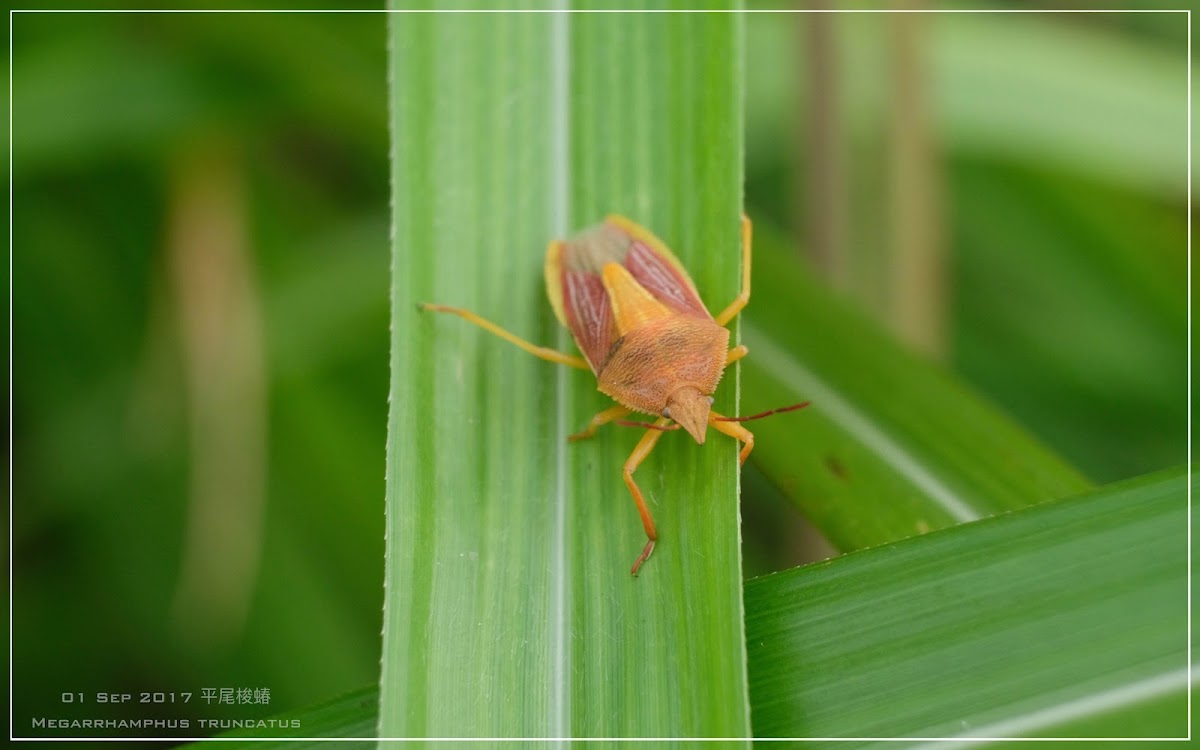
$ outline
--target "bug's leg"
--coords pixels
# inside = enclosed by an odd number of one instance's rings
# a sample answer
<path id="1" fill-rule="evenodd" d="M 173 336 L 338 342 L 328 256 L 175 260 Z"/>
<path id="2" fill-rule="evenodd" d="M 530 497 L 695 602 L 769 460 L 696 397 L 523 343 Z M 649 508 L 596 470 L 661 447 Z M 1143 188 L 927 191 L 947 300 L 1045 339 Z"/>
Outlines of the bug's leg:
<path id="1" fill-rule="evenodd" d="M 743 447 L 739 455 L 739 465 L 743 464 L 754 447 L 754 435 L 738 423 L 729 421 L 717 421 L 722 415 L 710 411 L 708 424 L 715 429 L 744 443 Z"/>
<path id="2" fill-rule="evenodd" d="M 624 479 L 638 508 L 648 540 L 647 544 L 632 566 L 631 573 L 636 576 L 640 567 L 653 551 L 657 538 L 654 522 L 649 510 L 646 505 L 641 491 L 633 479 L 633 473 L 641 462 L 648 456 L 663 433 L 660 429 L 649 429 L 636 446 L 624 465 Z M 661 418 L 655 423 L 659 426 L 665 426 L 670 420 Z"/>
<path id="3" fill-rule="evenodd" d="M 727 352 L 726 366 L 735 362 L 746 356 L 748 353 L 748 348 L 743 345 L 739 345 L 734 347 Z"/>
<path id="4" fill-rule="evenodd" d="M 607 423 L 627 416 L 632 410 L 626 407 L 620 405 L 616 405 L 600 412 L 593 417 L 586 428 L 581 431 L 568 436 L 568 441 L 576 441 L 586 439 L 592 437 L 599 427 Z"/>
<path id="5" fill-rule="evenodd" d="M 742 262 L 742 287 L 738 296 L 715 318 L 717 325 L 724 326 L 746 306 L 750 298 L 751 284 L 751 260 L 752 226 L 751 221 L 748 216 L 742 215 L 741 238 L 743 255 Z"/>
<path id="6" fill-rule="evenodd" d="M 533 344 L 513 334 L 491 322 L 465 309 L 430 303 L 421 303 L 417 306 L 423 310 L 454 314 L 514 344 L 530 354 L 549 361 L 581 369 L 590 369 L 589 365 L 583 358 Z"/>

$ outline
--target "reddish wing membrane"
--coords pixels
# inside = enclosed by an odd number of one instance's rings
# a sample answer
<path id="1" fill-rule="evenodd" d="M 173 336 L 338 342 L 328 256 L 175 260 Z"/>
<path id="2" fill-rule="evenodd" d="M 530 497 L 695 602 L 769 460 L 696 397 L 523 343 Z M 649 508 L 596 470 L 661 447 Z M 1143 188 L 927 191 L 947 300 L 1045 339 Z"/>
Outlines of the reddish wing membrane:
<path id="1" fill-rule="evenodd" d="M 695 316 L 711 320 L 712 316 L 702 302 L 692 281 L 680 261 L 662 241 L 645 228 L 621 216 L 609 216 L 605 223 L 624 234 L 629 240 L 628 250 L 621 262 L 631 274 L 651 295 L 670 308 L 682 314 Z"/>
<path id="2" fill-rule="evenodd" d="M 616 337 L 611 306 L 600 276 L 594 273 L 564 269 L 561 274 L 561 280 L 567 328 L 571 331 L 579 347 L 584 354 L 595 373 L 600 373 L 612 344 Z M 569 253 L 569 246 L 564 246 L 564 251 Z"/>
<path id="3" fill-rule="evenodd" d="M 639 241 L 633 241 L 623 263 L 634 278 L 653 296 L 668 307 L 682 314 L 711 319 L 711 316 L 698 297 L 686 276 L 680 278 L 680 272 L 645 244 Z"/>
<path id="4" fill-rule="evenodd" d="M 548 249 L 545 270 L 548 296 L 557 318 L 571 333 L 595 373 L 602 371 L 613 343 L 620 336 L 613 320 L 611 303 L 602 280 L 603 267 L 610 262 L 622 265 L 647 292 L 668 308 L 682 315 L 712 319 L 681 263 L 661 241 L 646 229 L 621 216 L 610 216 L 601 224 L 583 231 L 569 240 L 552 242 Z"/>

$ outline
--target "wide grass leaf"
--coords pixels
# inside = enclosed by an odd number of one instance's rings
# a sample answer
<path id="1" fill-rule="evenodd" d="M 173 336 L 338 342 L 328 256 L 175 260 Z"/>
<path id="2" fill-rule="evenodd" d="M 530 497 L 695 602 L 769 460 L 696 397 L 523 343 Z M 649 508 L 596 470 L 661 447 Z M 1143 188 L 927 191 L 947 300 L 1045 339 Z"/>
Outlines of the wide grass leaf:
<path id="1" fill-rule="evenodd" d="M 723 306 L 737 293 L 741 166 L 741 59 L 739 18 L 726 14 L 408 14 L 391 16 L 394 221 L 392 389 L 389 429 L 386 599 L 379 730 L 382 737 L 748 736 L 749 729 L 742 621 L 735 446 L 721 435 L 699 447 L 682 433 L 668 434 L 636 475 L 657 518 L 660 544 L 636 580 L 628 570 L 646 540 L 620 471 L 640 432 L 611 425 L 589 442 L 567 445 L 566 436 L 612 402 L 596 393 L 592 375 L 541 361 L 457 318 L 417 312 L 415 302 L 430 301 L 466 307 L 537 343 L 574 351 L 546 303 L 541 266 L 545 243 L 618 212 L 650 227 L 679 253 L 709 306 Z M 734 376 L 714 407 L 735 412 Z"/>
<path id="2" fill-rule="evenodd" d="M 1180 469 L 1108 486 L 1091 494 L 1055 502 L 750 581 L 746 585 L 747 631 L 756 737 L 1048 737 L 1075 736 L 1179 737 L 1188 733 L 1183 697 L 1187 681 L 1187 494 L 1189 477 Z"/>

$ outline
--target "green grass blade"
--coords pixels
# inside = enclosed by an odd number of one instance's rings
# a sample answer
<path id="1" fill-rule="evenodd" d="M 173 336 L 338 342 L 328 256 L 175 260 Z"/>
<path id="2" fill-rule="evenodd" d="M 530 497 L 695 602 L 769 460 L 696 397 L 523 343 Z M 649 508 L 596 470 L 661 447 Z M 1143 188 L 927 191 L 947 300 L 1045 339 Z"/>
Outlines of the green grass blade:
<path id="1" fill-rule="evenodd" d="M 813 405 L 799 414 L 774 417 L 755 424 L 758 438 L 752 460 L 840 549 L 849 550 L 879 544 L 1085 490 L 1087 481 L 1012 422 L 945 373 L 904 350 L 874 324 L 844 304 L 806 272 L 776 235 L 762 226 L 755 239 L 754 296 L 743 327 L 744 340 L 751 350 L 743 368 L 747 412 L 808 399 Z"/>
<path id="2" fill-rule="evenodd" d="M 746 585 L 747 631 L 755 736 L 859 737 L 1054 736 L 1184 736 L 1187 731 L 1185 711 L 1175 711 L 1187 682 L 1187 474 L 1179 469 L 1112 485 L 1091 493 L 750 581 Z"/>
<path id="3" fill-rule="evenodd" d="M 698 447 L 681 434 L 668 434 L 637 474 L 657 519 L 661 543 L 637 580 L 627 573 L 645 538 L 619 468 L 641 433 L 611 426 L 591 441 L 569 446 L 564 439 L 610 402 L 595 392 L 593 376 L 540 361 L 456 318 L 417 313 L 413 303 L 426 300 L 467 307 L 533 341 L 572 350 L 545 300 L 541 266 L 545 243 L 617 211 L 651 227 L 679 253 L 709 305 L 721 306 L 736 295 L 741 178 L 740 19 L 726 14 L 437 15 L 391 17 L 394 188 L 393 347 L 388 472 L 388 559 L 379 729 L 382 736 L 747 736 L 749 727 L 742 624 L 735 446 L 725 438 Z M 717 409 L 736 411 L 734 382 L 718 393 Z"/>

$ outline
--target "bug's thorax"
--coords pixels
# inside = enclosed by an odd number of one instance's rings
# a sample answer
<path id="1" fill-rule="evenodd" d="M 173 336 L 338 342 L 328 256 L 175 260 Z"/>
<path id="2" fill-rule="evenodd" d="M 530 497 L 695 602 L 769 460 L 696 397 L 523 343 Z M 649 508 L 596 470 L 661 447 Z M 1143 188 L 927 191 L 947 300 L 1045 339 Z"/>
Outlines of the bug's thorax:
<path id="1" fill-rule="evenodd" d="M 671 317 L 652 321 L 630 331 L 614 343 L 598 375 L 598 389 L 628 407 L 646 414 L 661 415 L 664 409 L 671 410 L 671 418 L 676 419 L 671 400 L 680 402 L 680 414 L 700 411 L 698 404 L 708 405 L 707 396 L 714 393 L 724 371 L 729 332 L 712 321 L 689 317 Z M 698 415 L 692 422 L 699 428 Z"/>

